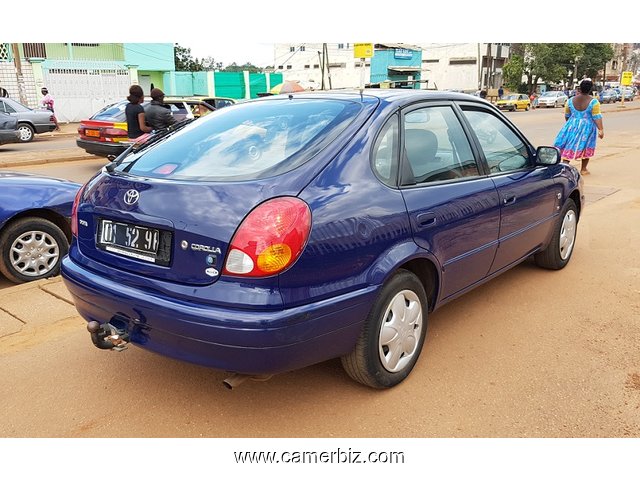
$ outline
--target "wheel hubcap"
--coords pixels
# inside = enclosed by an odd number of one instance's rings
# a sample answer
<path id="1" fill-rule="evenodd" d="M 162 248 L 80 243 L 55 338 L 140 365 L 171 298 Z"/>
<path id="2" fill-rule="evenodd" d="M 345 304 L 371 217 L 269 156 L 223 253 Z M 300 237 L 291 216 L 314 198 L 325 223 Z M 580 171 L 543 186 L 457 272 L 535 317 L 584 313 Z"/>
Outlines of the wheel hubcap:
<path id="1" fill-rule="evenodd" d="M 573 210 L 569 210 L 565 215 L 561 228 L 559 243 L 561 260 L 567 260 L 571 253 L 574 246 L 576 234 L 577 220 L 576 214 Z"/>
<path id="2" fill-rule="evenodd" d="M 19 127 L 20 137 L 21 140 L 26 141 L 30 139 L 31 137 L 31 132 L 29 128 L 25 127 Z"/>
<path id="3" fill-rule="evenodd" d="M 391 372 L 399 372 L 410 363 L 416 352 L 423 324 L 422 309 L 418 296 L 412 290 L 403 290 L 394 297 L 388 306 L 385 314 L 379 337 L 379 357 L 384 368 Z"/>
<path id="4" fill-rule="evenodd" d="M 11 264 L 16 271 L 23 275 L 31 277 L 36 277 L 45 275 L 51 271 L 55 266 L 58 260 L 60 253 L 58 244 L 51 236 L 44 232 L 38 231 L 30 231 L 24 233 L 13 242 L 10 249 L 10 258 Z"/>

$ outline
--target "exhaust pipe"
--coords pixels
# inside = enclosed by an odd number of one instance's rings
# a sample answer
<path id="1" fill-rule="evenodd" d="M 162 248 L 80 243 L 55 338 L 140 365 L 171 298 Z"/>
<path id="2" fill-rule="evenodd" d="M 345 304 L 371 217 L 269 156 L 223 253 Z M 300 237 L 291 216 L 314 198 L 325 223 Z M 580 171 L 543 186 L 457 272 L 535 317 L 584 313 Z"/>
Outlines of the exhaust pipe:
<path id="1" fill-rule="evenodd" d="M 92 321 L 87 324 L 87 329 L 90 333 L 93 344 L 100 349 L 122 351 L 128 347 L 129 334 L 121 330 L 119 330 L 109 323 L 100 324 L 98 321 Z"/>
<path id="2" fill-rule="evenodd" d="M 247 380 L 262 381 L 266 381 L 270 379 L 273 375 L 249 375 L 234 373 L 229 378 L 225 379 L 222 383 L 226 388 L 231 390 L 237 387 L 241 384 Z"/>

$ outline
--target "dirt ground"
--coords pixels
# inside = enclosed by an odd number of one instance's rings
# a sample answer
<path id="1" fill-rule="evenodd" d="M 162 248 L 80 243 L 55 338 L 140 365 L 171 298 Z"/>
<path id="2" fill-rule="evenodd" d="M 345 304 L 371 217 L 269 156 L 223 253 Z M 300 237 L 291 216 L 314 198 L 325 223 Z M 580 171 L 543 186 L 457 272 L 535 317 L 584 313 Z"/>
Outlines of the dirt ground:
<path id="1" fill-rule="evenodd" d="M 577 244 L 570 265 L 558 272 L 544 271 L 527 262 L 430 315 L 427 340 L 421 358 L 409 379 L 389 391 L 374 391 L 350 381 L 336 360 L 277 376 L 266 382 L 248 382 L 232 392 L 221 387 L 224 373 L 167 359 L 133 347 L 122 353 L 100 351 L 91 345 L 83 320 L 73 315 L 53 325 L 47 322 L 47 312 L 42 310 L 42 323 L 24 327 L 17 333 L 0 337 L 0 363 L 2 367 L 0 437 L 76 438 L 99 437 L 263 438 L 268 437 L 436 438 L 463 437 L 623 438 L 640 436 L 640 180 L 638 163 L 640 139 L 626 136 L 616 139 L 612 133 L 586 180 L 589 202 L 579 223 Z"/>

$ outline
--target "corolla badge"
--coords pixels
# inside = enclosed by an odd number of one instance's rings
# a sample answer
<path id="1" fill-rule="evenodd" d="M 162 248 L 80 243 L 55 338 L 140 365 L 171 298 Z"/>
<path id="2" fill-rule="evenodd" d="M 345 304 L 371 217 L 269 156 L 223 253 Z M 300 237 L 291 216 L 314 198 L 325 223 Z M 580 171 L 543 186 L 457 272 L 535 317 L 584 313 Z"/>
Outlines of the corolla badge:
<path id="1" fill-rule="evenodd" d="M 129 189 L 124 195 L 124 202 L 128 205 L 134 205 L 139 199 L 140 195 L 138 191 L 134 189 Z"/>

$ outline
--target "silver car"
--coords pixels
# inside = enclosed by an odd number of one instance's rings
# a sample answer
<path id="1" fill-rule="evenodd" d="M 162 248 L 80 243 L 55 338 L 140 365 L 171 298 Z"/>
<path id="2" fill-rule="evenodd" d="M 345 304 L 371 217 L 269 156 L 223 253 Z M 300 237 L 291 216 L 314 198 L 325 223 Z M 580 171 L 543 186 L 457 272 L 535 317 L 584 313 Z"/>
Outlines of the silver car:
<path id="1" fill-rule="evenodd" d="M 547 91 L 542 94 L 538 99 L 538 107 L 564 107 L 565 103 L 567 102 L 568 98 L 562 91 Z"/>
<path id="2" fill-rule="evenodd" d="M 52 112 L 45 109 L 32 109 L 10 98 L 0 98 L 0 111 L 10 115 L 16 119 L 18 123 L 18 129 L 20 134 L 19 141 L 24 143 L 32 141 L 35 134 L 46 133 L 54 130 L 56 126 L 54 120 Z"/>
<path id="3" fill-rule="evenodd" d="M 17 129 L 17 123 L 16 119 L 0 111 L 0 145 L 8 143 L 15 143 L 19 142 L 19 133 Z"/>

